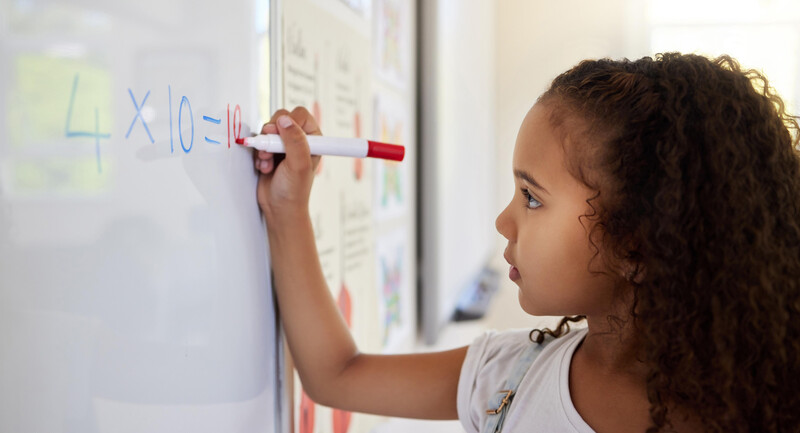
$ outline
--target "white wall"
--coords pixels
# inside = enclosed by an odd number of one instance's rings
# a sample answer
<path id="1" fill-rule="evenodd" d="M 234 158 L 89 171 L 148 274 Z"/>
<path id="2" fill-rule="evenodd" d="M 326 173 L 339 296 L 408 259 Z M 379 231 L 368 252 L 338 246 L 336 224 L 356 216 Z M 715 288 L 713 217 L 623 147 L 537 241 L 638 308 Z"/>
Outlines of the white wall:
<path id="1" fill-rule="evenodd" d="M 421 46 L 420 147 L 421 248 L 420 269 L 422 292 L 422 326 L 425 339 L 429 344 L 435 341 L 439 330 L 452 316 L 460 293 L 473 282 L 493 255 L 495 242 L 493 225 L 494 213 L 485 205 L 492 202 L 496 177 L 494 170 L 494 66 L 495 4 L 484 0 L 433 0 L 420 3 Z"/>
<path id="2" fill-rule="evenodd" d="M 506 206 L 514 191 L 511 164 L 514 143 L 523 118 L 538 97 L 556 76 L 586 58 L 603 58 L 638 57 L 648 54 L 649 43 L 646 32 L 646 2 L 630 0 L 607 0 L 602 2 L 570 0 L 564 1 L 526 0 L 504 0 L 496 3 L 496 51 L 495 55 L 496 127 L 496 149 L 497 193 L 494 205 L 497 214 Z M 497 235 L 498 245 L 505 246 L 505 239 Z"/>
<path id="3" fill-rule="evenodd" d="M 510 169 L 514 143 L 519 126 L 527 111 L 557 75 L 585 58 L 634 58 L 666 51 L 691 52 L 711 56 L 727 53 L 738 59 L 744 67 L 762 70 L 793 113 L 800 108 L 800 62 L 792 55 L 800 44 L 800 7 L 794 0 L 778 0 L 767 2 L 717 0 L 700 2 L 689 0 L 609 0 L 601 2 L 570 0 L 556 2 L 540 0 L 503 0 L 496 3 L 496 59 L 495 89 L 496 93 L 497 199 L 494 205 L 499 213 L 513 193 L 513 180 Z M 499 245 L 505 245 L 504 239 L 498 236 Z"/>

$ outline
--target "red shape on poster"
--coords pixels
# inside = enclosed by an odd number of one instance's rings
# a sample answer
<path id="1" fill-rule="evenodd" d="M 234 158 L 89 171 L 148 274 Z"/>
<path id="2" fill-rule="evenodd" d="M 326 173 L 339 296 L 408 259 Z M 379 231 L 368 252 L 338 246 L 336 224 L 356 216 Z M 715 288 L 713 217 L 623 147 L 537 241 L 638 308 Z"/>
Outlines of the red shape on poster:
<path id="1" fill-rule="evenodd" d="M 343 316 L 348 327 L 352 327 L 352 300 L 346 285 L 342 284 L 341 289 L 337 297 L 337 305 L 339 310 Z M 351 413 L 346 411 L 338 410 L 333 410 L 333 433 L 346 433 L 348 432 L 351 420 Z"/>
<path id="2" fill-rule="evenodd" d="M 300 413 L 299 428 L 299 433 L 313 433 L 315 417 L 315 404 L 304 391 L 301 391 Z"/>
<path id="3" fill-rule="evenodd" d="M 337 305 L 339 310 L 343 316 L 346 322 L 348 327 L 352 327 L 352 304 L 351 297 L 349 291 L 344 283 L 343 283 L 340 291 L 337 297 Z"/>
<path id="4" fill-rule="evenodd" d="M 333 433 L 347 433 L 349 429 L 351 418 L 351 413 L 346 411 L 338 410 L 333 410 Z"/>
<path id="5" fill-rule="evenodd" d="M 353 159 L 354 163 L 354 175 L 356 180 L 359 181 L 362 179 L 363 175 L 364 168 L 363 167 L 364 163 L 362 158 L 355 158 Z"/>

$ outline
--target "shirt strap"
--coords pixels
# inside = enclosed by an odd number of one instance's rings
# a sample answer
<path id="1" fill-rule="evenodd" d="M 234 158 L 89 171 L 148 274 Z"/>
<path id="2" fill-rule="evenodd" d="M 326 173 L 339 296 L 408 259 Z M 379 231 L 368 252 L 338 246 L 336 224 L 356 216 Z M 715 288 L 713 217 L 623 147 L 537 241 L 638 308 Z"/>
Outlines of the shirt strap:
<path id="1" fill-rule="evenodd" d="M 504 419 L 511 403 L 515 395 L 519 385 L 533 362 L 548 342 L 553 340 L 546 338 L 541 344 L 532 342 L 527 346 L 517 361 L 510 375 L 506 380 L 502 390 L 492 395 L 489 400 L 489 408 L 486 412 L 488 416 L 481 433 L 497 433 L 501 431 Z"/>

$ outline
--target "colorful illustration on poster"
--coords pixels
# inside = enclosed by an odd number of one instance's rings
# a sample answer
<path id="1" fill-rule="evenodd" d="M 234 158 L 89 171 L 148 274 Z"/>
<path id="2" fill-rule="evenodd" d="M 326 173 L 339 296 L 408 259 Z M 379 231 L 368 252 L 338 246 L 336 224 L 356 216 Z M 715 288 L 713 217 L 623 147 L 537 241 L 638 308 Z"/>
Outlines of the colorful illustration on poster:
<path id="1" fill-rule="evenodd" d="M 383 344 L 385 348 L 389 343 L 390 337 L 394 330 L 402 326 L 401 305 L 401 292 L 402 272 L 404 256 L 402 247 L 398 247 L 393 258 L 385 257 L 380 257 L 382 281 L 381 295 L 383 310 Z"/>
<path id="2" fill-rule="evenodd" d="M 413 303 L 414 295 L 409 273 L 410 258 L 409 235 L 407 229 L 399 228 L 381 235 L 377 238 L 375 247 L 376 273 L 377 312 L 380 324 L 379 337 L 382 347 L 382 353 L 398 353 L 404 350 L 403 344 L 413 333 Z"/>
<path id="3" fill-rule="evenodd" d="M 400 49 L 401 39 L 400 4 L 387 0 L 383 0 L 381 9 L 384 26 L 382 29 L 384 42 L 382 55 L 380 60 L 382 69 L 386 70 L 390 70 L 400 76 L 403 74 Z"/>
<path id="4" fill-rule="evenodd" d="M 375 23 L 374 27 L 375 37 L 374 61 L 377 75 L 385 81 L 401 88 L 405 88 L 408 74 L 408 57 L 407 53 L 409 36 L 408 9 L 408 2 L 400 0 L 380 0 L 375 3 Z"/>
<path id="5" fill-rule="evenodd" d="M 390 206 L 390 200 L 401 204 L 404 200 L 400 176 L 400 168 L 398 163 L 390 161 L 382 161 L 383 169 L 383 175 L 381 181 L 383 185 L 380 201 L 381 206 L 385 208 Z"/>
<path id="6" fill-rule="evenodd" d="M 407 164 L 390 161 L 378 161 L 375 166 L 375 198 L 376 218 L 383 220 L 402 216 L 406 213 L 407 187 Z M 396 97 L 384 94 L 376 94 L 374 102 L 375 110 L 374 119 L 374 133 L 380 141 L 394 144 L 409 145 L 405 139 L 407 133 L 405 129 L 407 124 L 405 120 L 403 105 Z"/>

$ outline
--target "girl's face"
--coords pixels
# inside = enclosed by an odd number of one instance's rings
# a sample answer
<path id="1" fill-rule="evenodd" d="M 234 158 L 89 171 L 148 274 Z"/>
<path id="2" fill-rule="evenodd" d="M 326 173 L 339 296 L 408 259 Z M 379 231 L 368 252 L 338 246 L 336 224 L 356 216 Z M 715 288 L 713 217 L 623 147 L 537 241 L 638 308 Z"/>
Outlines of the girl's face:
<path id="1" fill-rule="evenodd" d="M 585 214 L 592 214 L 592 210 L 586 201 L 596 193 L 568 173 L 562 144 L 548 121 L 549 108 L 537 103 L 528 113 L 521 126 L 515 146 L 513 164 L 516 190 L 510 203 L 496 219 L 496 229 L 509 241 L 504 256 L 511 266 L 509 276 L 519 287 L 519 301 L 524 311 L 534 315 L 592 315 L 607 312 L 612 306 L 614 285 L 610 275 L 590 272 L 589 264 L 595 253 L 589 242 L 589 223 L 586 218 L 578 219 Z M 599 271 L 602 257 L 598 255 L 592 263 L 591 271 Z"/>

